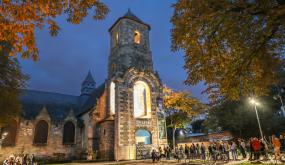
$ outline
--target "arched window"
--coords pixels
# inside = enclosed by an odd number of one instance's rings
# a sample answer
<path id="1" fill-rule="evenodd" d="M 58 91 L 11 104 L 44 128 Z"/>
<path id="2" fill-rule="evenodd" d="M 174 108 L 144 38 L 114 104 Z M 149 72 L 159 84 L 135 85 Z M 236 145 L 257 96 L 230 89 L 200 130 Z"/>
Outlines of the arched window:
<path id="1" fill-rule="evenodd" d="M 145 144 L 151 144 L 151 133 L 148 131 L 144 129 L 140 129 L 138 130 L 137 130 L 135 135 L 136 137 L 136 144 L 142 143 Z"/>
<path id="2" fill-rule="evenodd" d="M 116 46 L 119 42 L 119 35 L 117 31 L 115 34 L 115 44 Z"/>
<path id="3" fill-rule="evenodd" d="M 151 115 L 151 104 L 150 91 L 149 87 L 145 82 L 141 81 L 137 81 L 134 85 L 134 91 L 133 95 L 134 101 L 134 117 L 139 118 L 149 118 Z"/>
<path id="4" fill-rule="evenodd" d="M 72 123 L 74 122 L 68 121 L 64 124 L 63 133 L 63 144 L 67 144 L 66 145 L 70 144 L 74 144 L 75 142 L 75 125 Z"/>
<path id="5" fill-rule="evenodd" d="M 48 132 L 48 128 L 49 126 L 47 122 L 43 120 L 40 120 L 36 125 L 35 129 L 34 142 L 35 145 L 45 145 L 47 144 Z"/>
<path id="6" fill-rule="evenodd" d="M 14 120 L 13 119 L 10 123 L 5 126 L 0 129 L 0 139 L 3 138 L 2 147 L 15 146 L 17 130 L 17 122 Z"/>
<path id="7" fill-rule="evenodd" d="M 140 32 L 136 30 L 134 33 L 134 41 L 136 44 L 140 44 L 141 40 L 141 33 Z"/>
<path id="8" fill-rule="evenodd" d="M 114 114 L 115 114 L 115 83 L 113 82 L 111 82 L 110 87 L 110 111 L 111 115 Z"/>

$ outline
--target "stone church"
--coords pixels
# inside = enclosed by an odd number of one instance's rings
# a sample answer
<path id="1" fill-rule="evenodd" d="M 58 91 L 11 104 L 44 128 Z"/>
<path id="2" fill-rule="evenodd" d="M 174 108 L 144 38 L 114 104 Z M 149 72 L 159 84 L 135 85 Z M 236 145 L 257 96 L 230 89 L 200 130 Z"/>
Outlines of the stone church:
<path id="1" fill-rule="evenodd" d="M 94 159 L 95 155 L 98 159 L 107 160 L 120 160 L 141 159 L 148 155 L 151 149 L 160 147 L 167 146 L 165 119 L 162 107 L 162 84 L 157 72 L 153 69 L 152 54 L 150 48 L 149 36 L 150 26 L 141 20 L 128 9 L 128 12 L 117 20 L 109 29 L 110 39 L 110 50 L 108 66 L 108 76 L 105 82 L 97 86 L 90 72 L 82 83 L 80 96 L 76 96 L 63 94 L 29 90 L 24 90 L 20 99 L 22 104 L 22 115 L 7 125 L 2 127 L 0 132 L 2 136 L 5 132 L 9 134 L 5 138 L 1 140 L 0 160 L 12 154 L 22 154 L 24 153 L 33 154 L 37 157 L 54 157 L 58 155 L 62 155 L 68 159 Z"/>

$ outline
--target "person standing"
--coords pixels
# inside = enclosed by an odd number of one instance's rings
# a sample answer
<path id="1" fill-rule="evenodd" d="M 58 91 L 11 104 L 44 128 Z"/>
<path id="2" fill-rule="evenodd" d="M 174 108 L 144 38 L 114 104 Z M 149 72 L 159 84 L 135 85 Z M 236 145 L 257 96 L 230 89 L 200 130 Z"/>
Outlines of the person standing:
<path id="1" fill-rule="evenodd" d="M 250 138 L 249 143 L 249 147 L 250 155 L 249 160 L 251 161 L 252 160 L 253 152 L 254 152 L 253 149 L 253 145 L 252 141 L 253 143 L 253 138 Z"/>
<path id="2" fill-rule="evenodd" d="M 200 148 L 201 152 L 201 156 L 204 161 L 206 158 L 206 148 L 202 142 L 201 144 L 201 150 Z"/>
<path id="3" fill-rule="evenodd" d="M 230 153 L 229 155 L 230 151 L 230 146 L 228 142 L 226 141 L 225 140 L 224 145 L 225 152 L 228 162 L 230 159 Z"/>
<path id="4" fill-rule="evenodd" d="M 230 148 L 234 162 L 235 161 L 237 160 L 236 145 L 236 144 L 233 140 L 230 147 Z"/>
<path id="5" fill-rule="evenodd" d="M 196 158 L 197 160 L 200 156 L 200 152 L 199 150 L 200 148 L 198 143 L 197 143 L 195 148 L 196 150 Z"/>
<path id="6" fill-rule="evenodd" d="M 208 146 L 209 157 L 208 155 L 210 161 L 211 160 L 213 159 L 213 154 L 214 156 L 213 152 L 212 143 Z"/>
<path id="7" fill-rule="evenodd" d="M 34 165 L 35 161 L 35 157 L 33 153 L 31 156 L 31 165 Z"/>
<path id="8" fill-rule="evenodd" d="M 153 149 L 151 154 L 153 163 L 155 162 L 156 158 L 156 151 Z"/>
<path id="9" fill-rule="evenodd" d="M 239 143 L 239 145 L 241 153 L 242 153 L 243 159 L 247 158 L 246 157 L 246 154 L 245 149 L 246 151 L 246 146 L 244 140 L 240 139 L 239 140 L 240 145 Z"/>
<path id="10" fill-rule="evenodd" d="M 165 156 L 166 160 L 167 158 L 167 147 L 165 145 L 163 149 Z"/>
<path id="11" fill-rule="evenodd" d="M 186 159 L 189 159 L 189 146 L 188 148 L 187 144 L 185 144 L 185 151 L 184 152 L 186 156 Z"/>
<path id="12" fill-rule="evenodd" d="M 274 135 L 272 135 L 272 142 L 274 149 L 275 159 L 280 159 L 280 150 L 281 144 L 279 139 Z"/>
<path id="13" fill-rule="evenodd" d="M 190 147 L 190 158 L 193 159 L 194 159 L 195 151 L 195 147 L 193 143 L 192 143 Z"/>
<path id="14" fill-rule="evenodd" d="M 27 164 L 28 155 L 26 153 L 23 158 L 22 164 L 24 165 L 28 165 Z"/>
<path id="15" fill-rule="evenodd" d="M 253 137 L 252 144 L 254 156 L 254 160 L 258 160 L 260 156 L 261 144 L 261 142 L 255 137 L 254 139 Z"/>

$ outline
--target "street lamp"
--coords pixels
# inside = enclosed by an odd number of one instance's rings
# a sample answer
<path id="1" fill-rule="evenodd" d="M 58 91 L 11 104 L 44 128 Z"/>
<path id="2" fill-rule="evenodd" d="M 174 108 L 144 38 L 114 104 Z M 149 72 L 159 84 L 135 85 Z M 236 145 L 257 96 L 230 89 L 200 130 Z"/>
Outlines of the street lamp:
<path id="1" fill-rule="evenodd" d="M 8 134 L 8 132 L 4 132 L 1 137 L 0 142 L 0 150 L 2 147 L 2 143 L 6 138 Z"/>
<path id="2" fill-rule="evenodd" d="M 258 123 L 260 134 L 260 135 L 263 140 L 263 132 L 262 131 L 260 122 L 258 113 L 257 109 L 257 105 L 258 106 L 261 104 L 254 99 L 255 98 L 250 98 L 250 100 L 249 100 L 252 105 L 254 105 L 255 110 Z"/>

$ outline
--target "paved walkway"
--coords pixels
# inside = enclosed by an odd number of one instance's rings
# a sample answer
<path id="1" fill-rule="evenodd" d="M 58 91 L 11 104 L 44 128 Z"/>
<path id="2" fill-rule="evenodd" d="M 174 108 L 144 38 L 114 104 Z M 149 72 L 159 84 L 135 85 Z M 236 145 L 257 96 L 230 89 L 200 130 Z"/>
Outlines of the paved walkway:
<path id="1" fill-rule="evenodd" d="M 198 165 L 203 164 L 208 165 L 212 164 L 219 165 L 226 165 L 226 164 L 230 165 L 239 164 L 247 162 L 247 160 L 243 160 L 227 162 L 219 162 L 195 160 L 193 161 L 186 160 L 188 161 L 182 160 L 179 162 L 176 160 L 161 160 L 160 162 L 152 163 L 152 160 L 148 159 L 149 160 L 141 160 L 125 161 L 121 161 L 115 162 L 117 161 L 109 162 L 103 162 L 85 163 L 83 164 L 86 165 L 144 165 L 148 164 L 161 165 Z M 83 163 L 70 163 L 72 164 L 67 164 L 70 165 L 82 165 Z"/>
<path id="2" fill-rule="evenodd" d="M 179 163 L 177 160 L 161 160 L 160 162 L 152 163 L 152 160 L 148 159 L 146 160 L 139 160 L 125 161 L 121 161 L 103 162 L 94 162 L 86 163 L 88 162 L 80 163 L 69 163 L 65 165 L 147 165 L 151 164 L 156 165 L 196 165 L 236 165 L 244 163 L 261 164 L 285 164 L 284 162 L 281 162 L 269 161 L 263 162 L 265 161 L 259 162 L 251 162 L 246 159 L 242 160 L 225 162 L 221 161 L 213 162 L 214 161 L 209 161 L 195 160 L 191 161 L 187 160 L 185 163 L 185 160 L 181 160 Z"/>

